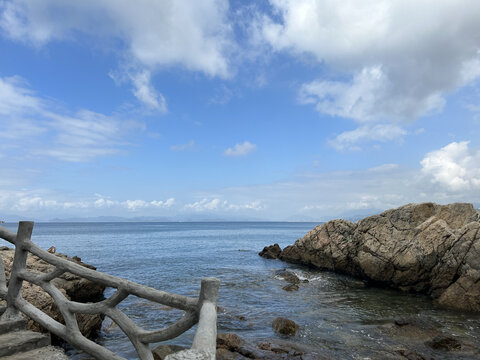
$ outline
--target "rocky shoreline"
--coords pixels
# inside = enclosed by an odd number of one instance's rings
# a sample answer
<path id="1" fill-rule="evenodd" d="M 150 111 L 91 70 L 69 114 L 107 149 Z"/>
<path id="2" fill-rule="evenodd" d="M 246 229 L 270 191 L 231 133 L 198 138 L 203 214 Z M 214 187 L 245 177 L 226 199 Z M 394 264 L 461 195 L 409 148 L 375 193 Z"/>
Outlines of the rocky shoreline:
<path id="1" fill-rule="evenodd" d="M 431 203 L 410 204 L 369 217 L 354 223 L 344 220 L 333 220 L 316 227 L 293 244 L 282 249 L 276 244 L 264 248 L 259 255 L 271 259 L 278 259 L 291 263 L 300 264 L 353 276 L 374 284 L 398 289 L 409 292 L 427 294 L 438 301 L 441 306 L 467 311 L 480 312 L 480 214 L 471 204 L 461 203 L 442 205 Z"/>
<path id="2" fill-rule="evenodd" d="M 64 273 L 58 278 L 51 281 L 62 293 L 67 299 L 79 302 L 95 302 L 103 299 L 103 293 L 106 288 L 102 285 L 69 273 Z M 22 288 L 22 297 L 55 320 L 64 323 L 63 317 L 50 296 L 42 289 L 38 286 L 25 281 L 24 280 Z M 83 335 L 89 338 L 94 338 L 102 326 L 103 316 L 86 314 L 76 314 L 79 328 Z M 53 270 L 54 266 L 47 263 L 34 255 L 29 254 L 27 261 L 27 270 L 37 273 L 46 273 Z M 0 255 L 3 259 L 5 267 L 7 282 L 10 277 L 10 273 L 13 262 L 14 250 L 7 247 L 0 247 Z M 76 257 L 71 258 L 64 254 L 57 253 L 56 256 L 60 257 L 91 269 L 97 269 L 91 265 L 83 263 L 80 258 Z M 27 325 L 27 329 L 40 332 L 46 332 L 48 331 L 30 319 Z M 52 342 L 59 344 L 63 341 L 52 334 Z"/>

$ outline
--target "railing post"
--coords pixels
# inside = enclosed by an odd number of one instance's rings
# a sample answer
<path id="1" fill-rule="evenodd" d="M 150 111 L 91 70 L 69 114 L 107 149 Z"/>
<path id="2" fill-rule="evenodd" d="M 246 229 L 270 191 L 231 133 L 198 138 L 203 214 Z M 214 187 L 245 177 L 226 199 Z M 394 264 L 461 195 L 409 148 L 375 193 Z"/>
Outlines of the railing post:
<path id="1" fill-rule="evenodd" d="M 28 253 L 24 248 L 24 243 L 30 240 L 32 233 L 34 222 L 28 221 L 21 221 L 19 224 L 15 244 L 15 252 L 10 277 L 6 299 L 7 303 L 7 308 L 4 314 L 2 315 L 1 320 L 12 320 L 20 318 L 23 318 L 19 310 L 15 306 L 16 300 L 22 296 L 22 286 L 23 280 L 18 275 L 18 273 L 26 268 L 26 264 Z"/>
<path id="2" fill-rule="evenodd" d="M 3 258 L 0 254 L 0 289 L 2 289 L 6 290 L 6 277 L 5 268 L 3 260 Z"/>
<path id="3" fill-rule="evenodd" d="M 199 300 L 200 312 L 200 317 L 196 333 L 193 341 L 192 348 L 193 349 L 204 351 L 208 353 L 211 357 L 211 359 L 215 359 L 216 349 L 217 325 L 216 321 L 217 319 L 217 303 L 220 280 L 216 278 L 204 278 L 202 280 Z"/>

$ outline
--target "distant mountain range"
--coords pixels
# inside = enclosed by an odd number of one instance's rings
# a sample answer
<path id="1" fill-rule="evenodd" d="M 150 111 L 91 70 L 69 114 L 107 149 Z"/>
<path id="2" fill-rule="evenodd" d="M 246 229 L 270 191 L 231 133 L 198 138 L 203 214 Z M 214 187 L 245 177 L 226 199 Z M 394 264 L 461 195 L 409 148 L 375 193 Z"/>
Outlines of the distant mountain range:
<path id="1" fill-rule="evenodd" d="M 29 220 L 37 222 L 240 222 L 244 221 L 261 222 L 267 222 L 273 220 L 251 217 L 222 217 L 215 214 L 203 214 L 189 214 L 170 216 L 141 216 L 133 217 L 111 216 L 81 217 L 43 219 L 27 217 L 14 214 L 6 215 L 0 213 L 0 221 L 7 223 L 16 223 L 23 220 Z M 296 222 L 310 222 L 320 224 L 333 219 L 344 219 L 352 222 L 356 222 L 368 216 L 381 213 L 385 209 L 374 209 L 372 208 L 359 211 L 347 211 L 337 215 L 319 218 L 302 214 L 293 215 L 285 219 L 277 221 Z"/>

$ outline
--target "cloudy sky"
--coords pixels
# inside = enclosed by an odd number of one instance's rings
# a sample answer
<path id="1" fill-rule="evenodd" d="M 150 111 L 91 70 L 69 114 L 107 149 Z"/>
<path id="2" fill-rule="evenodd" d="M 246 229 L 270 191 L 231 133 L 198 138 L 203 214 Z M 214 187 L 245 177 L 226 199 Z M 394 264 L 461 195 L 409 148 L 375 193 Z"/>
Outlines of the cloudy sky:
<path id="1" fill-rule="evenodd" d="M 220 0 L 92 0 L 76 1 L 54 0 L 0 1 L 0 218 L 20 217 L 39 219 L 103 216 L 166 216 L 173 219 L 207 219 L 324 220 L 341 216 L 355 216 L 412 202 L 434 201 L 441 203 L 468 201 L 480 206 L 480 2 L 476 0 L 364 0 L 274 0 L 266 1 Z"/>

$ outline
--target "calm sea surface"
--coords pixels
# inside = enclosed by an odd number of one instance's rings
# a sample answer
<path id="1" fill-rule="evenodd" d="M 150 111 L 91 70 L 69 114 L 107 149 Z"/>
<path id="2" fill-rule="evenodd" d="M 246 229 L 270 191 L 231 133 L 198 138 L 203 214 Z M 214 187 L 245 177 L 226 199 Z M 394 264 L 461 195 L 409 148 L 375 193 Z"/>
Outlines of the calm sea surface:
<path id="1" fill-rule="evenodd" d="M 438 309 L 428 297 L 410 295 L 391 290 L 358 287 L 356 282 L 350 278 L 261 258 L 256 254 L 265 246 L 277 242 L 283 249 L 317 225 L 312 223 L 270 223 L 252 222 L 210 223 L 39 223 L 34 226 L 33 242 L 45 249 L 53 245 L 60 252 L 81 257 L 84 262 L 94 265 L 101 271 L 159 289 L 189 296 L 198 296 L 201 277 L 218 277 L 221 281 L 218 324 L 219 332 L 234 332 L 247 339 L 276 337 L 271 328 L 272 321 L 279 316 L 290 318 L 300 324 L 300 332 L 292 340 L 321 348 L 327 356 L 337 359 L 382 359 L 384 349 L 398 348 L 399 342 L 377 332 L 379 324 L 391 322 L 395 318 L 409 316 L 418 317 L 435 323 L 444 332 L 462 337 L 473 346 L 480 348 L 480 316 Z M 180 318 L 183 313 L 167 309 L 163 306 L 130 296 L 119 306 L 139 325 L 148 329 L 160 328 Z M 136 356 L 129 342 L 118 328 L 110 327 L 111 321 L 106 319 L 98 342 L 127 358 L 135 360 Z M 298 292 L 287 292 L 281 289 L 287 283 L 275 276 L 275 272 L 285 267 L 311 280 L 308 284 L 301 284 Z M 435 359 L 469 359 L 473 357 L 445 352 L 431 352 Z M 190 346 L 195 328 L 176 339 L 173 343 Z M 16 231 L 16 224 L 6 224 L 11 229 Z M 78 359 L 82 356 L 72 352 Z M 106 295 L 113 293 L 109 288 Z"/>

